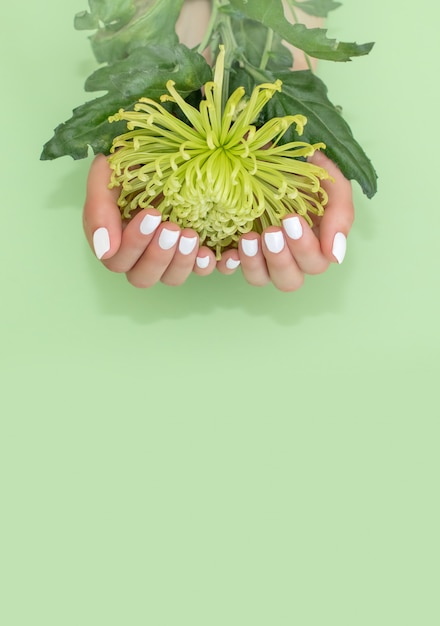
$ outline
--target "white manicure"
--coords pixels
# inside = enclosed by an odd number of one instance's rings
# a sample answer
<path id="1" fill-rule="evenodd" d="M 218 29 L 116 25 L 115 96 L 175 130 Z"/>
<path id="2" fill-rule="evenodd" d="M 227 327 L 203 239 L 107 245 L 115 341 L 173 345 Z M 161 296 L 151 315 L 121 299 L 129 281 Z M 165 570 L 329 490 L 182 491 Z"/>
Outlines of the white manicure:
<path id="1" fill-rule="evenodd" d="M 201 269 L 206 269 L 208 266 L 210 261 L 210 257 L 208 256 L 204 257 L 197 257 L 196 262 L 197 266 Z"/>
<path id="2" fill-rule="evenodd" d="M 180 234 L 180 230 L 171 230 L 164 228 L 160 234 L 159 239 L 159 247 L 164 250 L 168 250 L 172 248 L 176 243 L 178 239 Z"/>
<path id="3" fill-rule="evenodd" d="M 281 231 L 277 231 L 273 232 L 269 232 L 265 233 L 265 240 L 267 247 L 269 251 L 276 254 L 280 253 L 283 249 L 285 244 L 284 237 Z"/>
<path id="4" fill-rule="evenodd" d="M 226 267 L 231 270 L 233 270 L 235 269 L 240 265 L 240 261 L 232 258 L 229 258 L 226 262 Z"/>
<path id="5" fill-rule="evenodd" d="M 296 240 L 300 239 L 303 234 L 303 231 L 301 223 L 298 217 L 294 216 L 295 217 L 290 217 L 283 220 L 283 226 L 286 232 L 290 239 Z"/>
<path id="6" fill-rule="evenodd" d="M 258 251 L 258 240 L 256 239 L 242 239 L 241 246 L 242 244 L 242 249 L 245 255 L 249 257 L 255 257 Z"/>
<path id="7" fill-rule="evenodd" d="M 347 246 L 347 240 L 344 234 L 339 231 L 335 236 L 333 244 L 332 253 L 336 258 L 339 264 L 341 264 L 345 257 Z"/>
<path id="8" fill-rule="evenodd" d="M 110 250 L 110 240 L 109 233 L 107 229 L 103 227 L 96 229 L 93 235 L 93 245 L 97 258 L 100 259 Z"/>
<path id="9" fill-rule="evenodd" d="M 179 245 L 179 249 L 180 253 L 186 256 L 192 253 L 196 245 L 197 241 L 197 237 L 188 238 L 188 237 L 183 236 L 180 238 Z"/>
<path id="10" fill-rule="evenodd" d="M 161 222 L 161 215 L 153 215 L 147 214 L 143 219 L 140 225 L 140 232 L 144 235 L 148 235 L 154 232 Z"/>

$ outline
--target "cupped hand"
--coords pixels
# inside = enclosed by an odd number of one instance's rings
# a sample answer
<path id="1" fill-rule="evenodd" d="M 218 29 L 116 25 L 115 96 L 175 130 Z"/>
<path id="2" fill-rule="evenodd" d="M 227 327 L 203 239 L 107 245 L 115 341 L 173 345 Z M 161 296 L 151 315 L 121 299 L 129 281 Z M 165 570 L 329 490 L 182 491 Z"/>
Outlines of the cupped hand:
<path id="1" fill-rule="evenodd" d="M 317 152 L 309 160 L 313 163 L 326 169 L 335 181 L 325 180 L 321 183 L 328 195 L 328 202 L 323 216 L 314 220 L 314 226 L 310 227 L 304 218 L 294 214 L 286 216 L 282 222 L 282 227 L 269 227 L 260 235 L 255 232 L 250 232 L 240 238 L 238 249 L 225 252 L 217 265 L 219 271 L 225 274 L 232 274 L 240 265 L 246 281 L 254 286 L 263 286 L 271 282 L 281 291 L 295 291 L 301 287 L 307 274 L 319 274 L 325 272 L 331 263 L 342 263 L 346 252 L 347 238 L 354 220 L 354 210 L 351 184 L 343 175 L 337 166 L 323 153 Z"/>
<path id="2" fill-rule="evenodd" d="M 117 203 L 118 189 L 109 189 L 110 169 L 105 155 L 99 155 L 94 159 L 89 173 L 83 219 L 84 231 L 92 249 L 104 265 L 112 272 L 125 273 L 129 282 L 135 287 L 148 288 L 159 282 L 169 285 L 182 285 L 192 272 L 201 275 L 208 275 L 217 267 L 222 274 L 232 274 L 240 267 L 247 282 L 254 286 L 263 286 L 271 282 L 281 291 L 295 291 L 302 286 L 306 274 L 321 274 L 333 263 L 341 263 L 345 257 L 347 238 L 354 220 L 354 211 L 351 184 L 332 161 L 322 153 L 316 152 L 310 161 L 326 169 L 335 181 L 326 180 L 322 182 L 329 199 L 323 216 L 315 220 L 311 228 L 304 218 L 293 214 L 284 217 L 281 228 L 271 227 L 261 233 L 251 232 L 242 236 L 237 249 L 226 251 L 216 265 L 214 252 L 204 245 L 200 247 L 197 233 L 190 229 L 181 229 L 174 223 L 162 220 L 159 211 L 151 207 L 138 211 L 130 221 L 122 221 Z"/>
<path id="3" fill-rule="evenodd" d="M 129 282 L 134 286 L 140 288 L 150 287 L 159 282 L 169 285 L 177 286 L 183 284 L 192 272 L 201 275 L 209 275 L 217 267 L 214 252 L 205 246 L 200 247 L 197 233 L 190 229 L 181 229 L 174 223 L 162 221 L 159 211 L 153 208 L 139 210 L 130 221 L 123 221 L 117 203 L 119 193 L 117 189 L 108 189 L 111 171 L 105 155 L 98 155 L 92 163 L 88 178 L 86 199 L 83 214 L 83 226 L 88 241 L 97 258 L 112 272 L 125 273 Z"/>

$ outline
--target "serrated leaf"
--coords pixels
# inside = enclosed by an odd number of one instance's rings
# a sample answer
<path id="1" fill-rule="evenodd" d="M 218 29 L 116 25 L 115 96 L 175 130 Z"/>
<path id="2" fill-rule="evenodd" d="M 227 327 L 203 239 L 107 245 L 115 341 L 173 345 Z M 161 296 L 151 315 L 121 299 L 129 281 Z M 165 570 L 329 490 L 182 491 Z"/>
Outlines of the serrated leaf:
<path id="1" fill-rule="evenodd" d="M 321 79 L 308 70 L 303 71 L 289 71 L 277 72 L 276 77 L 283 82 L 281 93 L 274 95 L 263 111 L 262 118 L 258 121 L 263 123 L 275 117 L 282 117 L 286 115 L 299 114 L 305 115 L 308 120 L 301 139 L 309 143 L 324 142 L 327 147 L 325 152 L 338 166 L 346 178 L 357 181 L 366 195 L 370 198 L 377 192 L 377 175 L 370 160 L 354 137 L 348 124 L 341 115 L 340 109 L 332 104 L 328 98 L 327 88 Z M 255 79 L 259 82 L 272 81 L 276 78 L 270 73 L 256 70 L 250 81 L 246 69 L 238 68 L 234 80 L 235 86 L 240 82 L 249 85 Z M 294 141 L 297 137 L 292 129 L 283 137 L 283 142 Z"/>
<path id="2" fill-rule="evenodd" d="M 236 42 L 246 58 L 252 65 L 259 66 L 261 61 L 268 30 L 262 23 L 242 17 L 231 19 L 231 23 Z M 272 50 L 267 67 L 271 72 L 281 68 L 290 68 L 293 64 L 292 52 L 283 44 L 281 38 L 275 33 Z"/>
<path id="3" fill-rule="evenodd" d="M 178 40 L 175 31 L 175 25 L 180 13 L 184 0 L 143 0 L 140 7 L 128 22 L 124 22 L 122 26 L 115 30 L 114 26 L 101 28 L 91 37 L 92 48 L 98 62 L 102 63 L 106 62 L 110 63 L 127 57 L 135 48 L 152 44 L 167 45 L 171 47 L 177 44 Z M 109 15 L 118 22 L 118 12 Z"/>
<path id="4" fill-rule="evenodd" d="M 327 30 L 318 28 L 310 29 L 302 24 L 291 24 L 285 19 L 282 0 L 229 0 L 232 6 L 249 18 L 260 22 L 270 28 L 288 42 L 303 51 L 310 56 L 321 59 L 337 61 L 350 61 L 352 57 L 368 54 L 373 47 L 374 43 L 361 44 L 341 42 L 326 37 Z"/>
<path id="5" fill-rule="evenodd" d="M 340 109 L 332 104 L 327 95 L 327 87 L 317 76 L 308 70 L 299 72 L 284 72 L 276 74 L 283 82 L 282 93 L 276 95 L 269 105 L 267 116 L 271 117 L 282 112 L 289 114 L 293 111 L 304 114 L 308 120 L 304 133 L 304 140 L 313 143 L 322 141 L 327 145 L 326 153 L 339 167 L 347 179 L 357 181 L 366 196 L 370 198 L 377 192 L 377 175 L 371 162 L 360 145 L 355 139 L 349 126 L 340 113 Z"/>
<path id="6" fill-rule="evenodd" d="M 98 17 L 91 14 L 86 11 L 82 11 L 84 12 L 77 13 L 74 18 L 74 28 L 77 30 L 90 30 L 95 29 L 99 27 L 99 21 Z"/>
<path id="7" fill-rule="evenodd" d="M 202 56 L 182 45 L 172 48 L 159 46 L 138 48 L 125 60 L 100 69 L 87 80 L 88 90 L 108 90 L 107 94 L 86 103 L 74 109 L 72 117 L 66 122 L 58 126 L 53 137 L 45 144 L 41 156 L 43 160 L 54 159 L 68 154 L 77 160 L 88 156 L 89 145 L 95 153 L 108 153 L 114 137 L 122 133 L 124 128 L 119 124 L 109 123 L 107 118 L 121 108 L 130 109 L 140 97 L 146 96 L 157 100 L 166 90 L 166 82 L 170 79 L 174 80 L 177 88 L 183 96 L 197 90 L 212 77 L 212 70 Z"/>
<path id="8" fill-rule="evenodd" d="M 120 24 L 121 26 L 129 21 L 137 11 L 135 0 L 89 0 L 89 4 L 92 14 L 95 16 L 106 25 L 116 22 Z M 151 5 L 152 0 L 147 0 Z"/>
<path id="9" fill-rule="evenodd" d="M 306 13 L 318 17 L 327 17 L 329 12 L 336 9 L 341 6 L 341 2 L 336 2 L 333 0 L 293 0 L 293 4 L 298 8 L 299 8 Z"/>

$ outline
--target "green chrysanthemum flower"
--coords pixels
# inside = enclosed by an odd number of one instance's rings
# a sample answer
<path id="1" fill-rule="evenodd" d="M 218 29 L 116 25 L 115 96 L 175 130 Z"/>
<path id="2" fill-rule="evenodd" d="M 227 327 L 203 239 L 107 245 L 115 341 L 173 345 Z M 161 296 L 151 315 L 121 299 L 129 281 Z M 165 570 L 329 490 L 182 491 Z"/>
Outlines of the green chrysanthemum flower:
<path id="1" fill-rule="evenodd" d="M 301 135 L 307 120 L 302 114 L 272 119 L 259 128 L 253 125 L 266 104 L 276 91 L 281 91 L 281 81 L 258 85 L 246 102 L 244 87 L 237 88 L 223 107 L 222 102 L 224 67 L 224 49 L 221 45 L 213 80 L 205 85 L 205 98 L 197 109 L 188 104 L 177 92 L 171 79 L 167 84 L 169 94 L 162 96 L 161 101 L 171 101 L 177 104 L 192 126 L 178 119 L 157 102 L 147 98 L 141 98 L 132 111 L 120 110 L 110 121 L 126 120 L 128 131 L 114 140 L 109 161 L 112 171 L 110 187 L 122 186 L 119 203 L 123 217 L 129 218 L 133 210 L 154 206 L 162 213 L 163 218 L 197 231 L 201 242 L 215 250 L 218 257 L 223 249 L 235 246 L 241 234 L 254 230 L 260 232 L 270 225 L 280 225 L 281 217 L 294 212 L 303 216 L 312 224 L 311 214 L 322 215 L 328 198 L 320 183 L 321 179 L 329 178 L 327 171 L 303 160 L 325 146 L 322 142 L 313 145 L 298 141 L 279 145 L 279 141 L 291 125 L 295 123 L 297 134 Z"/>

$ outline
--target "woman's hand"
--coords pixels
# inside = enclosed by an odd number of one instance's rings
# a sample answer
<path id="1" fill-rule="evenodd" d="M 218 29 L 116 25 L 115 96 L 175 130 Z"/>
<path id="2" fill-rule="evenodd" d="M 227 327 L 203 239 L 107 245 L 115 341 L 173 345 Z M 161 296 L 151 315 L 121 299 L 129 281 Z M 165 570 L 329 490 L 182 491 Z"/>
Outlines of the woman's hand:
<path id="1" fill-rule="evenodd" d="M 310 227 L 304 218 L 296 215 L 290 215 L 283 218 L 282 228 L 272 227 L 265 230 L 261 236 L 253 232 L 244 235 L 240 240 L 238 250 L 225 252 L 217 265 L 219 270 L 225 274 L 232 274 L 240 264 L 244 276 L 248 283 L 255 286 L 263 286 L 270 282 L 283 291 L 295 291 L 303 285 L 305 274 L 321 274 L 333 263 L 342 263 L 345 256 L 347 238 L 354 219 L 354 212 L 351 183 L 344 177 L 336 165 L 322 153 L 317 152 L 309 161 L 326 169 L 333 178 L 334 182 L 327 180 L 320 182 L 328 194 L 329 199 L 323 216 L 314 220 L 314 228 Z"/>
<path id="2" fill-rule="evenodd" d="M 190 229 L 181 229 L 174 223 L 161 221 L 160 213 L 154 208 L 139 210 L 130 221 L 122 221 L 117 203 L 118 189 L 108 189 L 110 169 L 105 156 L 99 154 L 93 162 L 89 174 L 83 220 L 85 234 L 98 259 L 112 272 L 125 273 L 131 285 L 141 288 L 151 287 L 159 281 L 168 285 L 182 285 L 192 272 L 202 276 L 212 273 L 216 265 L 215 254 L 205 246 L 200 247 L 197 233 Z M 321 153 L 315 153 L 311 160 L 316 164 L 327 169 L 335 182 L 326 181 L 321 182 L 328 194 L 329 199 L 324 216 L 315 220 L 315 224 L 312 229 L 304 218 L 294 215 L 284 217 L 282 228 L 270 227 L 260 235 L 254 232 L 248 233 L 240 238 L 238 249 L 225 252 L 217 263 L 217 267 L 222 274 L 231 274 L 241 265 L 243 275 L 249 284 L 262 287 L 271 281 L 281 291 L 295 291 L 302 285 L 306 274 L 318 274 L 324 272 L 331 263 L 341 263 L 345 256 L 346 242 L 354 217 L 351 185 L 334 163 Z"/>
<path id="3" fill-rule="evenodd" d="M 160 212 L 152 208 L 141 210 L 129 221 L 122 221 L 120 211 L 117 205 L 118 189 L 108 189 L 111 171 L 105 155 L 98 155 L 93 161 L 89 174 L 87 185 L 87 193 L 83 215 L 84 230 L 89 243 L 96 255 L 110 271 L 126 274 L 128 280 L 134 287 L 145 288 L 150 287 L 159 282 L 176 286 L 183 284 L 192 272 L 201 275 L 207 275 L 213 272 L 216 266 L 215 254 L 205 246 L 200 247 L 197 233 L 190 229 L 181 230 L 176 224 L 169 222 L 162 222 Z"/>

